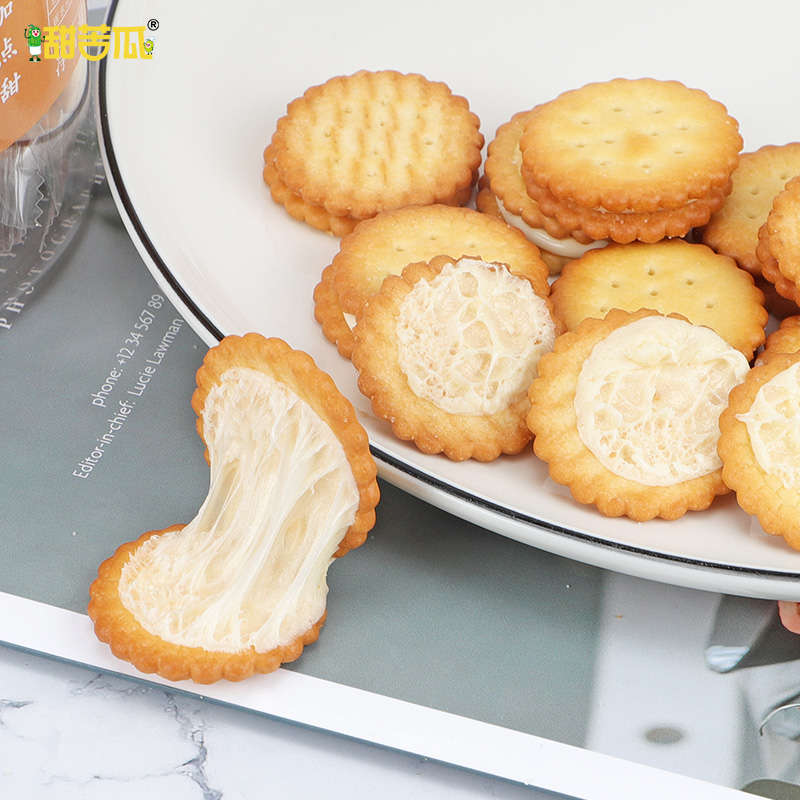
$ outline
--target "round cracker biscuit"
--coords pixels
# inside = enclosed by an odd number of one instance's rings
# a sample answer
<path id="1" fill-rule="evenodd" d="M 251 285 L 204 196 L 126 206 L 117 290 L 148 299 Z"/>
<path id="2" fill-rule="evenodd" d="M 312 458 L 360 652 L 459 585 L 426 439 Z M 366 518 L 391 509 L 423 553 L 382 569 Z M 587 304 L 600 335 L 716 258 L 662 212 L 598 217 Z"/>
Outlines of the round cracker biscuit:
<path id="1" fill-rule="evenodd" d="M 736 120 L 729 116 L 726 107 L 699 89 L 691 89 L 677 81 L 621 78 L 565 92 L 553 100 L 537 107 L 527 122 L 520 143 L 523 161 L 532 183 L 546 188 L 559 200 L 571 200 L 581 207 L 621 213 L 681 209 L 691 200 L 707 196 L 712 189 L 725 187 L 737 162 L 742 143 Z"/>
<path id="2" fill-rule="evenodd" d="M 527 421 L 534 435 L 534 451 L 547 464 L 551 479 L 567 487 L 578 502 L 593 505 L 605 516 L 627 516 L 640 522 L 654 518 L 677 519 L 689 510 L 705 510 L 717 495 L 728 493 L 716 457 L 717 419 L 731 385 L 741 380 L 749 368 L 745 357 L 708 329 L 693 325 L 679 315 L 664 316 L 646 308 L 632 314 L 615 308 L 602 320 L 590 318 L 557 339 L 553 352 L 541 357 L 538 376 L 528 391 L 532 406 Z M 691 468 L 694 461 L 703 467 L 665 481 L 638 479 L 622 474 L 618 468 L 650 462 L 656 469 L 656 475 L 676 469 L 678 451 Z M 594 373 L 598 365 L 607 370 L 607 384 L 589 399 L 601 401 L 601 411 L 575 402 L 585 387 L 582 383 L 585 368 L 591 358 Z M 625 328 L 636 332 L 633 341 L 624 340 L 626 363 L 604 363 L 608 348 L 599 349 Z M 584 442 L 583 426 L 597 438 L 596 423 L 603 421 L 616 450 L 601 454 Z M 645 437 L 643 442 L 617 443 L 618 431 L 628 432 L 635 423 L 638 427 L 637 438 Z M 656 328 L 632 328 L 651 319 L 656 321 Z M 607 455 L 619 463 L 609 467 Z M 665 331 L 661 324 L 665 319 L 669 324 Z"/>
<path id="3" fill-rule="evenodd" d="M 664 314 L 679 313 L 695 324 L 710 327 L 751 360 L 755 351 L 764 341 L 768 314 L 763 304 L 763 294 L 755 285 L 751 275 L 737 266 L 733 259 L 718 254 L 705 245 L 674 239 L 651 244 L 635 243 L 625 245 L 615 244 L 590 252 L 566 266 L 551 288 L 555 311 L 570 330 L 575 330 L 586 317 L 603 318 L 613 307 L 632 312 L 642 308 L 652 308 Z"/>
<path id="4" fill-rule="evenodd" d="M 723 463 L 722 475 L 725 482 L 736 494 L 737 502 L 744 511 L 756 517 L 766 533 L 782 536 L 791 547 L 800 550 L 800 486 L 794 477 L 800 473 L 800 451 L 797 433 L 800 404 L 800 353 L 777 353 L 765 363 L 754 367 L 743 382 L 730 393 L 728 408 L 720 415 L 720 435 L 718 450 Z"/>
<path id="5" fill-rule="evenodd" d="M 359 373 L 358 388 L 370 401 L 375 415 L 391 424 L 393 433 L 400 439 L 412 441 L 423 453 L 442 453 L 455 462 L 470 459 L 489 462 L 504 453 L 517 454 L 531 438 L 525 419 L 530 407 L 526 393 L 541 354 L 549 351 L 563 326 L 553 317 L 549 295 L 540 282 L 525 275 L 512 273 L 505 264 L 488 263 L 480 259 L 437 256 L 430 261 L 408 265 L 400 275 L 387 275 L 378 292 L 368 299 L 354 329 L 356 345 L 351 358 Z"/>
<path id="6" fill-rule="evenodd" d="M 800 143 L 794 142 L 783 145 L 765 145 L 756 151 L 741 154 L 740 161 L 732 176 L 732 190 L 723 207 L 713 215 L 701 232 L 701 240 L 718 252 L 733 257 L 741 267 L 756 275 L 762 271 L 756 252 L 759 230 L 766 220 L 776 196 L 782 191 L 789 180 L 800 173 Z"/>
<path id="7" fill-rule="evenodd" d="M 470 109 L 466 99 L 453 94 L 445 83 L 430 81 L 418 74 L 403 74 L 390 70 L 371 72 L 363 70 L 349 76 L 338 76 L 310 89 L 288 105 L 287 114 L 278 121 L 272 140 L 276 170 L 287 187 L 311 206 L 322 207 L 332 215 L 366 219 L 382 211 L 414 204 L 448 203 L 463 195 L 476 183 L 483 142 L 479 119 Z"/>
<path id="8" fill-rule="evenodd" d="M 319 206 L 312 206 L 296 193 L 292 192 L 282 179 L 275 165 L 274 150 L 269 144 L 264 152 L 265 166 L 263 172 L 263 177 L 270 190 L 271 197 L 277 204 L 282 205 L 291 216 L 300 221 L 308 224 L 315 229 L 332 234 L 339 237 L 344 236 L 353 231 L 358 221 L 350 216 L 336 216 Z"/>

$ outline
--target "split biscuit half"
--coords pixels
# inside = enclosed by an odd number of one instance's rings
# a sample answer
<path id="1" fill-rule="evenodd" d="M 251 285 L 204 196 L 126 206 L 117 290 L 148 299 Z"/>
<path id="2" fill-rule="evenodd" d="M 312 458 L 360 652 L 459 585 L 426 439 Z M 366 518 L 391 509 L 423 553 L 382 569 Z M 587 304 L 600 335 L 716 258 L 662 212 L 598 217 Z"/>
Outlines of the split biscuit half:
<path id="1" fill-rule="evenodd" d="M 390 424 L 395 436 L 413 442 L 424 454 L 442 453 L 456 462 L 470 459 L 490 462 L 502 454 L 518 454 L 531 438 L 525 421 L 530 405 L 526 394 L 542 354 L 549 352 L 562 328 L 553 316 L 545 282 L 540 283 L 523 273 L 513 273 L 506 264 L 488 263 L 478 258 L 438 256 L 429 261 L 407 265 L 400 275 L 387 275 L 378 291 L 367 300 L 354 330 L 356 345 L 351 358 L 359 374 L 358 387 L 371 403 L 374 414 Z"/>
<path id="2" fill-rule="evenodd" d="M 663 315 L 649 308 L 630 313 L 615 308 L 603 319 L 587 318 L 576 329 L 557 338 L 553 352 L 540 358 L 537 377 L 529 391 L 531 406 L 527 422 L 534 435 L 534 452 L 548 464 L 549 475 L 555 482 L 567 486 L 577 502 L 592 505 L 605 516 L 626 516 L 637 521 L 679 518 L 688 511 L 708 508 L 716 497 L 729 491 L 722 479 L 717 443 L 719 436 L 718 421 L 732 388 L 742 381 L 750 368 L 746 357 L 709 328 L 694 325 L 679 315 Z"/>
<path id="3" fill-rule="evenodd" d="M 326 616 L 327 572 L 332 561 L 363 543 L 374 522 L 379 492 L 367 436 L 351 404 L 305 352 L 292 350 L 284 341 L 249 334 L 228 337 L 209 351 L 197 375 L 197 387 L 192 400 L 211 471 L 208 495 L 193 521 L 146 534 L 122 546 L 100 566 L 91 588 L 88 612 L 100 640 L 108 643 L 113 653 L 146 673 L 156 673 L 172 681 L 189 679 L 204 684 L 220 680 L 239 681 L 255 673 L 269 672 L 299 657 L 304 647 L 317 639 Z"/>

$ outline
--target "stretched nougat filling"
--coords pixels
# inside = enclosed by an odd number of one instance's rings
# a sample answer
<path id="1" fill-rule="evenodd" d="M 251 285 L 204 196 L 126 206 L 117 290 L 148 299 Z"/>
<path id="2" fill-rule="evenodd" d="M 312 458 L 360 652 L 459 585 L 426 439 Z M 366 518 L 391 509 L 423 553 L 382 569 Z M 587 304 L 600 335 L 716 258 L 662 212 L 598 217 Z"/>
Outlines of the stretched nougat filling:
<path id="1" fill-rule="evenodd" d="M 123 603 L 146 630 L 172 643 L 234 653 L 253 646 L 260 653 L 288 644 L 315 624 L 325 612 L 327 590 L 326 575 L 334 553 L 353 520 L 359 503 L 358 489 L 341 442 L 312 408 L 285 385 L 259 370 L 236 367 L 226 371 L 208 395 L 202 414 L 211 470 L 209 492 L 196 518 L 182 529 L 151 538 L 135 551 L 121 573 L 120 593 Z"/>

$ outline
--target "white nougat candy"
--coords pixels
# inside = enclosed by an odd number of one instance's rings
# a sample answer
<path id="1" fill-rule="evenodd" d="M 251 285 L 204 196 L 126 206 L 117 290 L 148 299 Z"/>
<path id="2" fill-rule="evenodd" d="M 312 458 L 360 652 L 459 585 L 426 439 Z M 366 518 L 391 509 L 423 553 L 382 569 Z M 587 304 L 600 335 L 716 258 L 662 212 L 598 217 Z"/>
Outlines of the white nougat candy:
<path id="1" fill-rule="evenodd" d="M 150 538 L 135 551 L 123 569 L 119 587 L 121 599 L 145 630 L 175 644 L 234 653 L 252 646 L 260 654 L 291 643 L 316 623 L 325 612 L 327 592 L 326 574 L 335 552 L 355 517 L 360 493 L 343 447 L 331 429 L 308 404 L 285 385 L 259 370 L 235 366 L 225 372 L 209 393 L 203 410 L 204 434 L 211 465 L 209 494 L 194 520 L 182 529 Z"/>
<path id="2" fill-rule="evenodd" d="M 399 363 L 412 391 L 444 411 L 455 414 L 489 415 L 503 410 L 524 395 L 535 376 L 539 357 L 552 349 L 555 338 L 555 327 L 545 300 L 536 294 L 528 279 L 513 275 L 504 265 L 490 264 L 474 258 L 463 258 L 455 264 L 446 264 L 434 279 L 416 283 L 401 305 L 397 325 Z"/>
<path id="3" fill-rule="evenodd" d="M 665 486 L 709 474 L 722 467 L 716 447 L 719 436 L 718 417 L 727 405 L 729 390 L 743 381 L 749 369 L 746 357 L 710 329 L 671 317 L 649 316 L 617 329 L 595 346 L 581 369 L 574 402 L 580 439 L 605 467 L 618 476 L 651 486 Z"/>
<path id="4" fill-rule="evenodd" d="M 569 236 L 562 238 L 557 238 L 551 235 L 543 228 L 534 228 L 527 224 L 522 217 L 509 212 L 498 197 L 497 206 L 503 219 L 509 224 L 522 230 L 526 237 L 544 251 L 571 259 L 575 259 L 580 257 L 590 250 L 608 246 L 609 240 L 599 240 L 584 244 Z"/>

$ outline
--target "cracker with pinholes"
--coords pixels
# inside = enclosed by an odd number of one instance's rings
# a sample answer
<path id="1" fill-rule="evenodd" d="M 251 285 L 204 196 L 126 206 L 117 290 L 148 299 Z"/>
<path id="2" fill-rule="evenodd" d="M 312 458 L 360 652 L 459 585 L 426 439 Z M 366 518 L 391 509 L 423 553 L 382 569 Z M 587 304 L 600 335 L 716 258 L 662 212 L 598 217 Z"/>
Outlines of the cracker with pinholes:
<path id="1" fill-rule="evenodd" d="M 465 98 L 454 94 L 445 83 L 431 81 L 418 74 L 403 74 L 390 70 L 372 72 L 364 70 L 348 76 L 338 76 L 310 89 L 289 104 L 286 115 L 279 120 L 265 157 L 268 168 L 263 177 L 272 186 L 284 185 L 293 202 L 285 204 L 292 215 L 310 217 L 302 208 L 320 209 L 336 218 L 367 219 L 382 211 L 408 205 L 440 203 L 459 205 L 469 201 L 476 180 L 484 141 L 479 122 Z"/>
<path id="2" fill-rule="evenodd" d="M 790 179 L 800 173 L 800 143 L 794 142 L 782 145 L 766 145 L 756 151 L 741 154 L 740 162 L 732 176 L 732 190 L 721 209 L 714 213 L 706 225 L 697 230 L 700 240 L 718 252 L 733 257 L 741 267 L 754 275 L 758 287 L 764 292 L 766 308 L 779 319 L 797 314 L 798 306 L 794 299 L 785 297 L 778 293 L 774 284 L 762 276 L 762 266 L 758 256 L 759 233 L 771 210 L 775 197 L 781 193 Z M 768 253 L 762 251 L 762 256 L 769 259 Z M 775 270 L 774 261 L 768 269 Z"/>
<path id="3" fill-rule="evenodd" d="M 754 367 L 743 382 L 731 392 L 728 407 L 721 415 L 718 449 L 723 465 L 722 475 L 725 482 L 735 493 L 739 506 L 756 518 L 767 533 L 782 536 L 791 547 L 800 550 L 800 419 L 800 353 L 774 353 L 766 363 Z"/>
<path id="4" fill-rule="evenodd" d="M 645 78 L 636 80 L 618 79 L 567 91 L 554 100 L 538 106 L 528 120 L 520 141 L 523 163 L 533 184 L 547 188 L 557 199 L 574 201 L 578 206 L 616 212 L 674 210 L 727 185 L 743 144 L 737 125 L 724 106 L 699 89 L 690 89 L 679 82 Z"/>
<path id="5" fill-rule="evenodd" d="M 743 380 L 749 368 L 746 357 L 709 328 L 694 325 L 679 315 L 665 316 L 647 308 L 633 313 L 614 309 L 602 320 L 587 318 L 576 329 L 557 338 L 554 350 L 539 360 L 538 376 L 529 389 L 531 408 L 527 422 L 534 435 L 534 451 L 547 464 L 552 480 L 567 486 L 577 502 L 594 505 L 605 516 L 627 516 L 638 521 L 659 517 L 674 520 L 688 511 L 707 509 L 716 496 L 729 491 L 721 479 L 721 464 L 717 455 L 718 419 L 731 389 Z"/>
<path id="6" fill-rule="evenodd" d="M 101 564 L 91 588 L 88 612 L 100 640 L 108 643 L 116 656 L 129 661 L 144 673 L 156 673 L 170 680 L 191 680 L 204 684 L 222 680 L 239 681 L 257 673 L 274 672 L 282 663 L 297 659 L 306 646 L 317 640 L 327 614 L 327 572 L 333 561 L 363 543 L 374 524 L 379 490 L 367 435 L 349 402 L 307 353 L 293 349 L 281 340 L 253 333 L 227 337 L 208 352 L 199 371 L 192 402 L 210 470 L 209 494 L 191 522 L 148 533 L 123 545 Z"/>
<path id="7" fill-rule="evenodd" d="M 442 453 L 456 462 L 471 458 L 489 462 L 504 453 L 519 453 L 531 437 L 525 421 L 530 406 L 526 392 L 535 375 L 539 357 L 550 351 L 561 327 L 553 317 L 546 287 L 521 274 L 513 274 L 506 265 L 489 263 L 477 258 L 439 256 L 430 261 L 408 265 L 400 275 L 386 276 L 379 291 L 368 299 L 354 330 L 356 345 L 351 358 L 359 374 L 358 388 L 370 401 L 375 415 L 390 423 L 393 433 L 400 439 L 412 441 L 423 453 Z"/>
<path id="8" fill-rule="evenodd" d="M 800 173 L 800 143 L 795 142 L 783 145 L 766 145 L 756 151 L 741 154 L 740 162 L 732 176 L 732 190 L 721 209 L 713 215 L 701 233 L 702 241 L 718 252 L 733 257 L 740 266 L 755 275 L 761 274 L 761 265 L 756 255 L 759 228 L 765 223 L 775 198 L 783 190 L 790 179 Z"/>
<path id="9" fill-rule="evenodd" d="M 772 283 L 779 295 L 800 305 L 800 175 L 787 182 L 786 187 L 776 196 L 766 221 L 759 230 L 759 241 L 756 252 L 760 263 L 763 277 Z"/>
<path id="10" fill-rule="evenodd" d="M 354 345 L 352 327 L 365 302 L 378 290 L 386 275 L 398 275 L 409 263 L 429 260 L 442 254 L 456 258 L 466 255 L 509 265 L 512 272 L 527 275 L 545 295 L 550 291 L 547 285 L 548 270 L 536 246 L 529 241 L 522 232 L 499 219 L 471 209 L 437 205 L 404 208 L 383 213 L 372 219 L 361 222 L 351 234 L 343 238 L 329 269 L 325 269 L 315 290 L 315 316 L 327 338 L 336 344 L 340 354 L 349 358 Z"/>
<path id="11" fill-rule="evenodd" d="M 763 303 L 763 293 L 756 287 L 752 276 L 738 267 L 731 258 L 716 253 L 707 246 L 678 239 L 651 244 L 635 243 L 626 245 L 614 244 L 599 250 L 594 250 L 567 265 L 552 286 L 552 297 L 556 313 L 571 331 L 586 317 L 603 318 L 613 307 L 634 312 L 641 308 L 651 308 L 665 314 L 680 313 L 695 324 L 710 327 L 750 359 L 764 341 L 768 315 Z"/>

